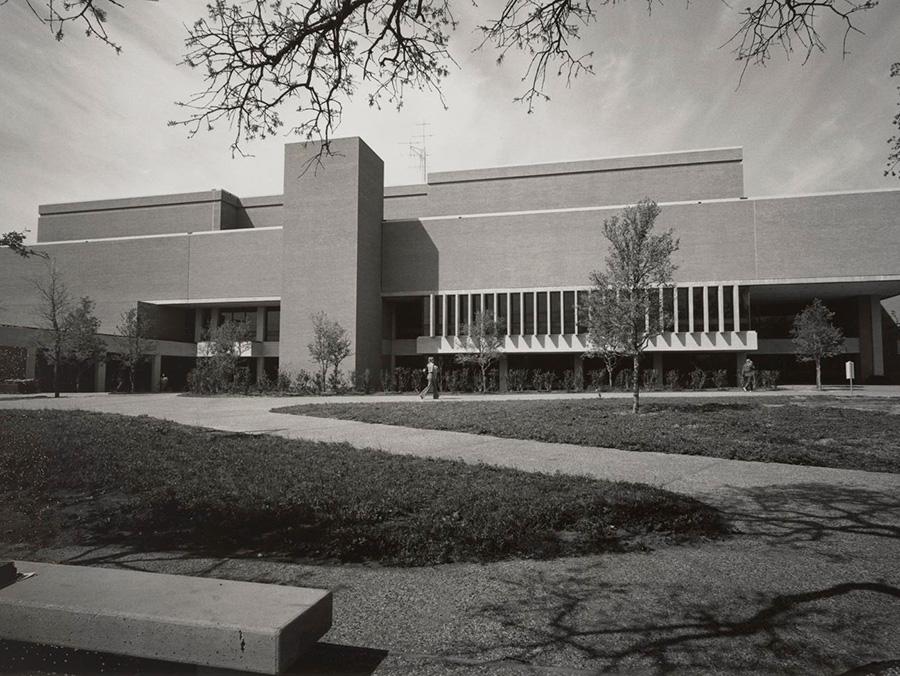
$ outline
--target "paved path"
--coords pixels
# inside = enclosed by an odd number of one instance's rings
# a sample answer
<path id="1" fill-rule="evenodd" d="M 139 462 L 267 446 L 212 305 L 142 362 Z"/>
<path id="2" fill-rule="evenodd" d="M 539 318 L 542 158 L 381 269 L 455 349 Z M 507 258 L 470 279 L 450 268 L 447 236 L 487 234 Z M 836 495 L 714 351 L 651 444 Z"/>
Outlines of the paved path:
<path id="1" fill-rule="evenodd" d="M 704 495 L 725 489 L 808 483 L 876 489 L 900 492 L 900 475 L 772 463 L 762 463 L 683 455 L 625 451 L 613 449 L 499 438 L 465 433 L 419 429 L 269 412 L 275 407 L 324 401 L 334 403 L 334 398 L 238 397 L 185 397 L 167 393 L 142 395 L 71 395 L 59 398 L 0 399 L 0 407 L 32 409 L 39 408 L 79 409 L 133 415 L 144 414 L 185 424 L 236 432 L 273 434 L 288 438 L 343 442 L 359 447 L 375 448 L 394 453 L 456 459 L 515 467 L 524 470 L 583 474 L 606 479 L 648 483 L 691 495 Z M 347 397 L 346 401 L 411 401 L 411 396 Z M 426 400 L 422 405 L 443 405 L 446 399 L 437 402 Z"/>

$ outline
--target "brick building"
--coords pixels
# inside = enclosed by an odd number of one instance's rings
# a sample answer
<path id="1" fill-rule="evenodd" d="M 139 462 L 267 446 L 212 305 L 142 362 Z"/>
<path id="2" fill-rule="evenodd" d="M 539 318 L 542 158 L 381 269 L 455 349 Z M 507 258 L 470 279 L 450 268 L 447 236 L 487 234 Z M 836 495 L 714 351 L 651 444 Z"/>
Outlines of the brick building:
<path id="1" fill-rule="evenodd" d="M 254 338 L 246 354 L 255 373 L 312 369 L 306 345 L 311 341 L 310 314 L 322 310 L 348 330 L 354 346 L 346 368 L 377 372 L 395 365 L 419 365 L 428 354 L 453 355 L 460 326 L 482 309 L 504 319 L 507 333 L 500 380 L 509 368 L 587 369 L 576 306 L 592 270 L 603 267 L 606 250 L 602 221 L 646 196 L 659 202 L 658 230 L 672 228 L 680 241 L 675 288 L 663 290 L 662 302 L 674 313 L 671 328 L 650 347 L 647 366 L 658 369 L 725 368 L 732 372 L 749 353 L 761 368 L 779 368 L 785 381 L 811 382 L 812 369 L 795 364 L 788 335 L 793 316 L 815 297 L 824 299 L 845 331 L 847 355 L 865 382 L 900 382 L 896 327 L 880 301 L 900 294 L 900 189 L 781 197 L 746 198 L 740 147 L 429 174 L 427 184 L 385 188 L 382 160 L 358 137 L 333 141 L 334 154 L 317 167 L 308 164 L 319 148 L 299 143 L 286 145 L 283 195 L 244 198 L 218 191 L 40 206 L 36 248 L 52 255 L 73 296 L 91 296 L 104 334 L 113 334 L 121 313 L 136 305 L 153 320 L 156 347 L 143 378 L 152 388 L 164 371 L 177 387 L 202 351 L 204 329 L 229 317 L 252 324 Z M 36 299 L 32 280 L 41 273 L 41 263 L 0 250 L 0 344 L 24 376 L 41 369 L 34 344 Z M 111 387 L 111 370 L 101 364 L 93 378 L 97 390 Z M 844 359 L 834 359 L 825 370 L 826 381 L 841 381 Z"/>

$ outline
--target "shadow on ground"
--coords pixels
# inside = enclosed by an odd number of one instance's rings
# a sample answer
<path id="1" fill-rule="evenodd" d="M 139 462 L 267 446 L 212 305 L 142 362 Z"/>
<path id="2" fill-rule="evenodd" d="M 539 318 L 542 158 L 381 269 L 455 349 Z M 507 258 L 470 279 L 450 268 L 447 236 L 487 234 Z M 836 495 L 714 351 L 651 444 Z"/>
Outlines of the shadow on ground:
<path id="1" fill-rule="evenodd" d="M 830 545 L 832 540 L 840 540 L 841 546 L 855 537 L 873 544 L 878 541 L 900 543 L 900 491 L 809 483 L 723 491 L 703 498 L 718 507 L 729 521 L 736 534 L 757 539 L 768 544 L 808 549 L 817 544 Z M 844 546 L 836 548 L 822 546 L 814 551 L 840 562 L 851 560 L 859 553 L 857 549 Z"/>
<path id="2" fill-rule="evenodd" d="M 0 673 L 34 676 L 47 676 L 107 674 L 117 676 L 192 676 L 196 674 L 212 675 L 218 672 L 212 668 L 199 669 L 191 665 L 121 656 L 104 653 L 72 650 L 58 647 L 36 646 L 19 642 L 0 641 Z M 319 642 L 301 657 L 285 674 L 301 676 L 371 676 L 389 653 L 381 650 Z M 245 672 L 227 670 L 221 673 L 236 676 Z"/>

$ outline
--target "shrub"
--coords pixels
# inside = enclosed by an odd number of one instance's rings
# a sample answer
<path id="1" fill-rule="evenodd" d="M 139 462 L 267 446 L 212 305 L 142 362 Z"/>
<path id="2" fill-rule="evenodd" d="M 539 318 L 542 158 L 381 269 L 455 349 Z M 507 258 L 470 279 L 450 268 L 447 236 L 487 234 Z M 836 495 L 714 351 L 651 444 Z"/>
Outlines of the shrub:
<path id="1" fill-rule="evenodd" d="M 259 392 L 263 393 L 270 392 L 274 389 L 275 384 L 267 375 L 264 370 L 262 373 L 257 376 L 256 384 L 256 388 Z"/>
<path id="2" fill-rule="evenodd" d="M 550 392 L 553 388 L 555 377 L 554 371 L 546 370 L 536 369 L 533 373 L 533 385 L 535 390 Z"/>
<path id="3" fill-rule="evenodd" d="M 575 374 L 573 370 L 565 370 L 563 374 L 562 383 L 564 388 L 567 392 L 571 392 L 575 391 L 576 387 L 576 383 Z"/>
<path id="4" fill-rule="evenodd" d="M 391 369 L 381 369 L 379 376 L 379 389 L 383 392 L 391 392 L 395 390 Z"/>
<path id="5" fill-rule="evenodd" d="M 764 370 L 759 373 L 760 386 L 764 388 L 773 390 L 777 389 L 780 376 L 780 370 Z"/>
<path id="6" fill-rule="evenodd" d="M 290 375 L 286 372 L 280 370 L 278 373 L 276 382 L 275 387 L 280 392 L 287 392 L 291 391 L 292 387 L 292 383 Z"/>
<path id="7" fill-rule="evenodd" d="M 704 388 L 707 380 L 707 373 L 702 369 L 696 366 L 689 374 L 689 382 L 692 390 L 700 390 Z"/>
<path id="8" fill-rule="evenodd" d="M 615 376 L 615 380 L 616 388 L 621 390 L 628 391 L 632 390 L 632 370 L 626 368 L 619 371 Z"/>
<path id="9" fill-rule="evenodd" d="M 675 391 L 681 389 L 680 382 L 680 375 L 677 369 L 672 369 L 666 372 L 666 384 L 669 390 Z"/>
<path id="10" fill-rule="evenodd" d="M 607 385 L 606 381 L 607 373 L 605 369 L 592 369 L 588 374 L 591 388 L 595 390 L 599 391 Z"/>
<path id="11" fill-rule="evenodd" d="M 728 385 L 728 373 L 726 369 L 718 369 L 713 372 L 713 382 L 715 387 L 720 390 L 726 389 Z"/>
<path id="12" fill-rule="evenodd" d="M 520 392 L 528 388 L 529 382 L 529 373 L 527 369 L 510 369 L 508 372 L 507 381 L 509 390 Z"/>
<path id="13" fill-rule="evenodd" d="M 318 392 L 318 387 L 310 373 L 304 369 L 301 369 L 297 374 L 293 384 L 293 390 L 298 393 L 303 394 L 314 394 Z"/>
<path id="14" fill-rule="evenodd" d="M 643 371 L 642 376 L 643 384 L 643 388 L 647 390 L 656 390 L 659 384 L 659 372 L 655 369 L 648 369 Z"/>

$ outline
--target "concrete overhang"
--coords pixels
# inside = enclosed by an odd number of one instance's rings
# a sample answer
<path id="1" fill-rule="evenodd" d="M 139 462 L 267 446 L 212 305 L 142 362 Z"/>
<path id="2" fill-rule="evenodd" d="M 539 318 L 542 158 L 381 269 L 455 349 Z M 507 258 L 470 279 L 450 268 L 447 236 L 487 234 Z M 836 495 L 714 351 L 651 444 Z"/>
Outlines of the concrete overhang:
<path id="1" fill-rule="evenodd" d="M 861 296 L 875 296 L 882 300 L 900 295 L 900 275 L 853 277 L 841 278 L 820 278 L 800 280 L 761 280 L 757 282 L 740 283 L 750 289 L 752 302 L 764 301 L 775 302 L 808 301 L 814 298 L 825 300 Z"/>

